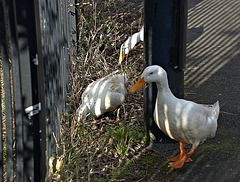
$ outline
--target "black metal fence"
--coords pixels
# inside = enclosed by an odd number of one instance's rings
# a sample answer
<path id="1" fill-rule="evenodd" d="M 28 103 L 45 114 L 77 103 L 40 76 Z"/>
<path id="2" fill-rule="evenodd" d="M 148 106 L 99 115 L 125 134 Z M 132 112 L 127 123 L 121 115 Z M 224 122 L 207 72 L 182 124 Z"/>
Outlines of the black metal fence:
<path id="1" fill-rule="evenodd" d="M 0 181 L 45 181 L 47 173 L 47 166 L 49 157 L 54 156 L 56 149 L 56 143 L 59 138 L 59 129 L 62 112 L 65 108 L 66 97 L 71 56 L 74 51 L 74 45 L 76 41 L 76 20 L 74 4 L 74 0 L 57 0 L 53 1 L 39 0 L 0 0 L 0 94 L 1 92 L 0 105 Z"/>

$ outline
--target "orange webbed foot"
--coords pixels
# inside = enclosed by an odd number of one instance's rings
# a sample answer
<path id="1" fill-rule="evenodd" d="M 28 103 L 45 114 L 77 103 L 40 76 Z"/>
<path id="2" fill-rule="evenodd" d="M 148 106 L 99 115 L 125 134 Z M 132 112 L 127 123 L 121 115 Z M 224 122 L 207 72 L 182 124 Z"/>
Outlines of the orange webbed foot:
<path id="1" fill-rule="evenodd" d="M 193 148 L 191 148 L 189 152 L 190 153 L 185 154 L 187 153 L 183 154 L 185 153 L 181 151 L 181 153 L 177 156 L 170 159 L 170 160 L 172 159 L 177 161 L 171 162 L 169 163 L 169 167 L 171 167 L 177 169 L 182 168 L 185 162 L 190 162 L 193 160 L 189 157 L 194 153 L 195 149 Z"/>
<path id="2" fill-rule="evenodd" d="M 179 160 L 184 156 L 186 155 L 186 152 L 183 147 L 183 143 L 181 142 L 179 142 L 180 146 L 180 154 L 176 156 L 169 159 L 169 161 L 174 162 L 178 161 Z M 192 159 L 188 158 L 185 162 L 192 162 Z"/>
<path id="3" fill-rule="evenodd" d="M 178 169 L 183 167 L 184 163 L 179 163 L 177 160 L 176 162 L 172 162 L 168 164 L 170 165 L 167 167 L 172 167 L 173 168 Z"/>
<path id="4" fill-rule="evenodd" d="M 169 159 L 169 161 L 174 162 L 178 161 L 181 157 L 182 159 L 182 155 L 180 154 L 176 156 Z"/>
<path id="5" fill-rule="evenodd" d="M 181 159 L 185 154 L 184 155 L 180 154 L 176 156 L 169 159 L 170 160 L 168 161 L 175 162 Z M 191 162 L 194 161 L 190 158 L 189 158 L 184 162 Z"/>
<path id="6" fill-rule="evenodd" d="M 183 157 L 178 160 L 174 162 L 170 162 L 169 165 L 169 167 L 172 167 L 176 169 L 181 168 L 183 167 L 184 163 L 188 161 L 189 162 L 191 162 L 187 159 L 190 159 L 192 161 L 191 159 L 186 156 L 188 155 L 183 155 L 185 156 L 181 156 Z"/>

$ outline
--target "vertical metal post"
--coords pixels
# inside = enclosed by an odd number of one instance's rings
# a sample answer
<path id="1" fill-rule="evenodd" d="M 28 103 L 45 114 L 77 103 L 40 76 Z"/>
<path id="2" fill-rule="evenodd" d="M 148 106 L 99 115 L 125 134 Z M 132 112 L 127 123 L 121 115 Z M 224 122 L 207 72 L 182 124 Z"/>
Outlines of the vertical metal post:
<path id="1" fill-rule="evenodd" d="M 159 65 L 165 69 L 168 75 L 168 79 L 170 88 L 174 95 L 179 98 L 183 98 L 184 94 L 184 73 L 186 53 L 186 40 L 187 20 L 188 0 L 144 0 L 145 14 L 145 24 L 144 39 L 145 55 L 145 59 L 148 65 Z M 170 140 L 164 133 L 160 131 L 154 121 L 153 117 L 153 113 L 155 105 L 157 90 L 156 86 L 153 84 L 148 87 L 145 92 L 145 106 L 144 108 L 145 120 L 147 123 L 147 129 L 149 134 L 152 139 L 158 141 L 160 140 L 169 142 Z"/>
<path id="2" fill-rule="evenodd" d="M 21 86 L 20 74 L 19 65 L 19 50 L 17 40 L 16 17 L 16 12 L 15 1 L 13 0 L 8 0 L 10 1 L 6 1 L 6 7 L 7 21 L 8 27 L 6 30 L 9 32 L 5 35 L 9 35 L 9 58 L 7 59 L 11 60 L 12 71 L 13 91 L 14 105 L 13 110 L 14 108 L 15 133 L 12 134 L 15 136 L 16 145 L 15 146 L 15 154 L 16 160 L 15 158 L 16 167 L 15 171 L 16 175 L 16 181 L 23 181 L 23 173 L 24 169 L 23 164 L 23 139 L 22 134 L 23 130 L 22 126 L 23 124 L 22 119 L 23 121 L 23 115 Z"/>
<path id="3" fill-rule="evenodd" d="M 40 176 L 40 181 L 45 181 L 46 179 L 47 172 L 46 167 L 47 164 L 46 161 L 46 116 L 45 97 L 46 99 L 45 92 L 45 84 L 44 69 L 44 65 L 42 51 L 43 47 L 42 46 L 42 41 L 41 26 L 41 21 L 39 9 L 40 5 L 39 4 L 39 0 L 34 0 L 34 9 L 36 25 L 36 43 L 38 55 L 38 84 L 39 100 L 41 104 L 41 111 L 39 114 L 39 131 L 41 136 L 40 143 L 40 167 L 38 172 Z"/>
<path id="4" fill-rule="evenodd" d="M 0 50 L 2 57 L 2 67 L 3 73 L 4 93 L 4 101 L 3 103 L 5 107 L 5 120 L 6 126 L 5 124 L 6 140 L 6 170 L 7 180 L 13 180 L 13 151 L 13 138 L 12 140 L 13 133 L 12 112 L 11 113 L 12 105 L 11 89 L 10 72 L 10 62 L 9 58 L 8 41 L 6 37 L 6 30 L 7 32 L 6 24 L 5 20 L 6 20 L 6 13 L 5 5 L 4 1 L 0 1 L 0 8 L 1 12 L 0 19 L 1 23 L 0 24 L 1 27 L 0 32 Z M 3 134 L 1 133 L 0 133 L 1 136 Z"/>
<path id="5" fill-rule="evenodd" d="M 24 109 L 33 107 L 39 103 L 38 88 L 38 71 L 36 58 L 38 53 L 36 43 L 36 27 L 34 9 L 34 5 L 33 1 L 17 0 L 19 1 L 15 1 L 16 5 L 17 29 L 18 44 L 20 52 L 19 53 L 20 75 L 21 83 L 22 101 L 22 105 Z M 40 156 L 40 145 L 39 122 L 39 115 L 37 114 L 29 117 L 26 113 L 23 118 L 23 142 L 24 152 L 23 156 L 24 160 L 24 173 L 23 175 L 24 181 L 40 181 L 40 175 L 39 171 L 41 154 Z"/>

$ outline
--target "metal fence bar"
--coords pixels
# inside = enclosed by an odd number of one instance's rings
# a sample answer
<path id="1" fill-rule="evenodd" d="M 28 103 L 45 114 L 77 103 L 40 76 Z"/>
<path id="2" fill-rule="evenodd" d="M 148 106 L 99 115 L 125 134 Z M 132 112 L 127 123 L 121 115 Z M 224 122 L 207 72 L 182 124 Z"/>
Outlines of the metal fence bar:
<path id="1" fill-rule="evenodd" d="M 16 158 L 15 156 L 16 170 L 15 172 L 16 176 L 16 181 L 19 182 L 23 181 L 23 168 L 24 170 L 23 161 L 23 136 L 22 138 L 23 129 L 22 125 L 23 125 L 22 119 L 23 119 L 22 97 L 21 92 L 21 86 L 19 64 L 19 52 L 17 40 L 16 23 L 16 15 L 15 2 L 12 0 L 8 0 L 6 3 L 6 8 L 8 16 L 8 25 L 9 25 L 8 29 L 10 47 L 10 57 L 12 65 L 12 72 L 13 86 L 14 110 L 15 132 L 15 139 L 16 143 L 15 148 L 15 152 Z"/>
<path id="2" fill-rule="evenodd" d="M 3 151 L 2 136 L 3 131 L 2 126 L 2 117 L 1 112 L 2 114 L 2 109 L 0 106 L 0 179 L 3 179 Z M 2 106 L 2 102 L 0 98 L 0 103 Z M 0 87 L 0 92 L 2 92 L 1 88 Z M 1 55 L 1 49 L 0 51 L 0 57 Z M 0 47 L 1 45 L 1 40 L 0 42 Z M 0 29 L 0 33 L 1 35 L 1 31 Z"/>
<path id="3" fill-rule="evenodd" d="M 6 135 L 6 174 L 8 182 L 13 180 L 13 133 L 12 112 L 12 108 L 11 103 L 12 105 L 11 94 L 10 71 L 10 65 L 9 52 L 7 49 L 9 46 L 9 44 L 6 31 L 7 29 L 5 20 L 7 19 L 6 15 L 5 4 L 6 3 L 2 2 L 2 15 L 1 20 L 3 20 L 1 25 L 2 29 L 1 36 L 1 44 L 2 64 L 3 73 L 4 91 L 4 99 L 5 113 L 5 117 Z"/>
<path id="4" fill-rule="evenodd" d="M 0 108 L 0 179 L 3 179 L 3 163 L 4 165 L 3 160 L 3 142 L 2 144 L 3 138 L 3 130 L 2 125 L 3 121 L 2 114 L 2 100 L 0 97 L 0 105 L 1 103 Z M 3 5 L 3 0 L 0 0 L 0 59 L 2 62 L 2 55 L 1 57 L 3 50 L 4 52 L 4 48 L 2 43 L 4 38 L 5 33 L 4 26 L 5 28 L 4 24 L 4 20 Z M 0 87 L 0 95 L 1 95 L 3 91 L 2 90 L 2 85 Z M 1 84 L 3 83 L 0 83 Z"/>
<path id="5" fill-rule="evenodd" d="M 12 104 L 11 96 L 11 92 L 10 73 L 10 59 L 4 59 L 9 57 L 5 57 L 5 53 L 3 52 L 2 56 L 3 60 L 4 84 L 4 89 L 5 95 L 4 93 L 5 107 L 5 114 L 6 132 L 6 145 L 7 159 L 6 163 L 7 167 L 7 179 L 11 181 L 12 179 L 13 181 L 13 130 L 12 115 L 12 111 L 11 102 Z"/>
<path id="6" fill-rule="evenodd" d="M 2 130 L 3 132 L 2 125 L 2 118 L 1 114 L 0 115 L 0 179 L 3 179 L 3 151 L 2 136 Z M 1 113 L 2 113 L 2 109 L 0 106 L 0 113 Z M 2 106 L 2 102 L 0 98 L 0 103 Z M 2 92 L 1 88 L 0 91 L 1 92 Z M 0 43 L 1 45 L 1 41 Z"/>
<path id="7" fill-rule="evenodd" d="M 12 104 L 11 96 L 11 92 L 10 73 L 10 65 L 9 59 L 4 59 L 9 57 L 5 57 L 5 53 L 3 51 L 2 59 L 3 57 L 3 61 L 4 83 L 4 89 L 5 95 L 4 93 L 5 107 L 5 114 L 6 132 L 6 141 L 7 163 L 7 179 L 11 181 L 12 179 L 13 181 L 13 130 L 12 115 L 11 102 Z"/>
<path id="8" fill-rule="evenodd" d="M 37 67 L 34 63 L 37 54 L 36 47 L 36 38 L 35 21 L 33 1 L 17 0 L 16 3 L 17 27 L 18 35 L 18 43 L 20 52 L 19 56 L 20 62 L 20 73 L 22 97 L 23 100 L 22 105 L 24 110 L 27 108 L 32 107 L 32 109 L 39 103 L 38 98 L 38 92 Z M 35 170 L 39 168 L 40 158 L 39 147 L 40 143 L 39 134 L 39 122 L 38 115 L 28 117 L 26 113 L 23 118 L 23 127 L 24 157 L 24 181 L 36 181 L 40 180 L 39 173 L 40 172 Z"/>
<path id="9" fill-rule="evenodd" d="M 42 52 L 43 48 L 42 44 L 41 27 L 41 21 L 42 19 L 40 15 L 39 2 L 40 1 L 36 0 L 34 2 L 34 7 L 36 26 L 36 41 L 38 56 L 38 86 L 39 100 L 41 104 L 41 110 L 39 114 L 39 126 L 40 142 L 40 146 L 39 144 L 40 150 L 40 160 L 38 172 L 40 176 L 40 181 L 46 181 L 46 177 L 47 173 L 46 168 L 47 163 L 46 160 L 46 116 L 45 97 L 46 99 L 45 92 L 45 87 L 44 68 Z"/>

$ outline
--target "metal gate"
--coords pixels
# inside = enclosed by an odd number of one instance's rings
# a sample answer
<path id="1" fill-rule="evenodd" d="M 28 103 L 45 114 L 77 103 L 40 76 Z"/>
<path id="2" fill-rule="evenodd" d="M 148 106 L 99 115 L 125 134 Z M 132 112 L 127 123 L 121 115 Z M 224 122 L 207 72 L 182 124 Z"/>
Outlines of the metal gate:
<path id="1" fill-rule="evenodd" d="M 44 181 L 47 174 L 47 164 L 50 156 L 54 156 L 56 149 L 56 143 L 59 138 L 59 129 L 62 113 L 65 108 L 68 79 L 71 61 L 71 57 L 75 47 L 76 39 L 76 20 L 74 4 L 74 0 L 57 0 L 53 1 L 39 0 L 0 0 L 0 90 L 1 96 L 0 101 L 1 105 L 0 110 L 0 180 L 5 181 Z"/>

